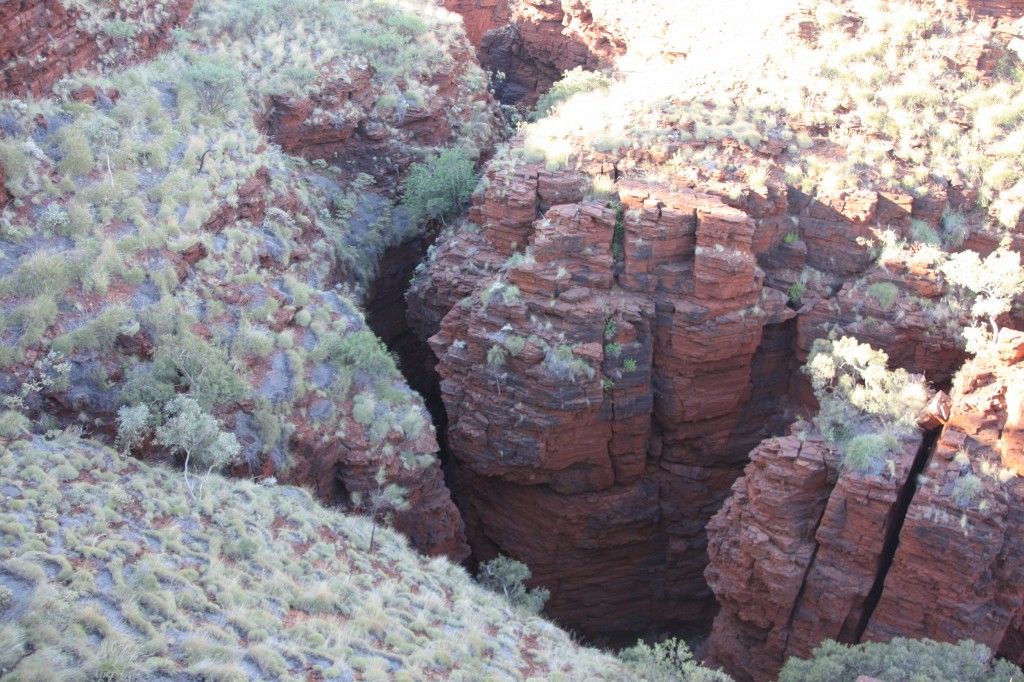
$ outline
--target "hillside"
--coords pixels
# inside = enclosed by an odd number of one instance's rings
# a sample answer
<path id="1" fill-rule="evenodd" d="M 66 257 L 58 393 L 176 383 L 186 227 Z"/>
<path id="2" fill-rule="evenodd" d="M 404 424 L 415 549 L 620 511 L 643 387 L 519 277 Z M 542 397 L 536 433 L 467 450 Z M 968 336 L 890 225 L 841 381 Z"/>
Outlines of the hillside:
<path id="1" fill-rule="evenodd" d="M 464 571 L 443 558 L 429 559 L 414 552 L 402 536 L 378 527 L 373 552 L 368 551 L 372 526 L 367 519 L 325 510 L 303 489 L 211 478 L 198 502 L 187 493 L 181 473 L 131 460 L 94 442 L 66 436 L 47 441 L 38 437 L 6 443 L 0 457 L 0 668 L 4 680 L 144 679 L 267 680 L 509 680 L 634 680 L 611 655 L 579 647 L 563 632 L 542 619 L 517 611 L 504 599 L 477 586 Z"/>

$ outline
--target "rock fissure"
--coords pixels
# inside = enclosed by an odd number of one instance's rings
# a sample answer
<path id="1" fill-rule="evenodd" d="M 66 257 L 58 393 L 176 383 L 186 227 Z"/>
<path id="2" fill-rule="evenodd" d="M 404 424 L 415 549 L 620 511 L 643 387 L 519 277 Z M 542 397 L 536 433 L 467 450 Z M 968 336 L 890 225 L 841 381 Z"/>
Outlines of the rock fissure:
<path id="1" fill-rule="evenodd" d="M 873 614 L 882 597 L 886 579 L 896 553 L 907 515 L 918 488 L 917 480 L 927 465 L 939 434 L 938 428 L 925 435 L 892 511 L 893 517 L 892 522 L 887 525 L 886 537 L 883 545 L 879 565 L 874 582 L 865 600 L 860 620 L 854 632 L 853 642 L 861 642 Z"/>

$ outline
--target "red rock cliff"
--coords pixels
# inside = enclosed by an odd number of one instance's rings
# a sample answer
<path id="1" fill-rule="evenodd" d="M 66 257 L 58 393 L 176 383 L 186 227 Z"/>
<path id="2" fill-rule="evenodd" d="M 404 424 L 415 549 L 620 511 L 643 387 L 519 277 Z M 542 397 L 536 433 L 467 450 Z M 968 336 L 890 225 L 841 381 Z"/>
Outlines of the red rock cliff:
<path id="1" fill-rule="evenodd" d="M 1024 486 L 1015 476 L 1022 463 L 1021 381 L 1024 371 L 1024 334 L 1005 329 L 996 347 L 967 364 L 956 384 L 949 418 L 919 477 L 908 484 L 916 445 L 910 442 L 888 470 L 871 476 L 837 473 L 838 458 L 818 440 L 793 437 L 765 441 L 753 452 L 744 476 L 735 485 L 733 495 L 708 526 L 710 563 L 706 576 L 722 608 L 715 620 L 710 646 L 711 657 L 739 680 L 771 680 L 788 655 L 805 657 L 825 638 L 846 642 L 886 641 L 895 636 L 925 637 L 945 641 L 974 638 L 1018 663 L 1023 656 L 1020 620 L 1024 581 L 1019 570 L 1022 555 L 1020 502 Z M 905 513 L 897 501 L 906 494 L 914 494 Z M 899 527 L 898 546 L 891 535 Z"/>

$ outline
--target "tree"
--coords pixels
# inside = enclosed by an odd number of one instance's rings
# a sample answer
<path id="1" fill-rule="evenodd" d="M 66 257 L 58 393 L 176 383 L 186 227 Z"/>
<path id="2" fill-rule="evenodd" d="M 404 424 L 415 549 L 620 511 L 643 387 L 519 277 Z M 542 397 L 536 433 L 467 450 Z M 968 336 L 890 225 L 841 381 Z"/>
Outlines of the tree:
<path id="1" fill-rule="evenodd" d="M 381 465 L 374 478 L 375 486 L 365 493 L 354 493 L 353 498 L 354 505 L 365 510 L 371 520 L 372 526 L 370 541 L 368 551 L 372 552 L 375 545 L 375 534 L 378 523 L 382 521 L 390 523 L 394 512 L 408 510 L 409 504 L 406 489 L 394 483 L 388 483 L 386 469 Z"/>
<path id="2" fill-rule="evenodd" d="M 898 440 L 916 432 L 918 416 L 928 401 L 922 377 L 911 375 L 903 369 L 889 370 L 887 354 L 851 337 L 844 337 L 834 341 L 825 339 L 816 340 L 804 372 L 809 375 L 820 409 L 814 421 L 824 437 L 843 449 L 843 466 L 848 470 L 868 472 L 881 467 L 883 457 L 898 445 Z"/>
<path id="3" fill-rule="evenodd" d="M 156 431 L 156 442 L 172 450 L 180 450 L 185 453 L 184 474 L 186 485 L 193 498 L 201 496 L 203 487 L 213 471 L 221 469 L 232 461 L 240 452 L 240 445 L 233 433 L 221 431 L 218 420 L 203 411 L 197 401 L 186 395 L 179 395 L 165 404 L 164 409 L 167 419 Z M 197 468 L 206 470 L 197 492 L 190 477 L 189 467 L 193 460 Z"/>
<path id="4" fill-rule="evenodd" d="M 983 259 L 975 251 L 967 251 L 955 254 L 941 266 L 940 270 L 952 284 L 967 289 L 976 296 L 970 314 L 977 319 L 986 318 L 991 328 L 991 337 L 977 326 L 964 331 L 969 352 L 976 352 L 995 338 L 999 331 L 998 318 L 1009 311 L 1014 298 L 1024 292 L 1024 271 L 1018 254 L 1008 248 L 1008 244 L 1004 241 L 999 248 Z"/>
<path id="5" fill-rule="evenodd" d="M 435 219 L 445 220 L 455 215 L 470 198 L 476 184 L 475 163 L 469 152 L 460 146 L 443 150 L 439 155 L 421 163 L 416 163 L 411 166 L 406 182 L 403 195 L 403 203 L 407 210 L 411 222 L 416 225 Z"/>
<path id="6" fill-rule="evenodd" d="M 503 595 L 514 605 L 524 609 L 531 614 L 539 614 L 550 595 L 550 591 L 543 587 L 530 590 L 526 589 L 525 582 L 532 576 L 528 565 L 500 554 L 498 557 L 481 565 L 478 580 L 481 585 L 492 591 Z"/>
<path id="7" fill-rule="evenodd" d="M 118 410 L 117 425 L 117 443 L 123 454 L 127 454 L 137 445 L 141 443 L 150 427 L 148 423 L 151 415 L 149 408 L 144 403 L 133 406 L 123 406 Z"/>

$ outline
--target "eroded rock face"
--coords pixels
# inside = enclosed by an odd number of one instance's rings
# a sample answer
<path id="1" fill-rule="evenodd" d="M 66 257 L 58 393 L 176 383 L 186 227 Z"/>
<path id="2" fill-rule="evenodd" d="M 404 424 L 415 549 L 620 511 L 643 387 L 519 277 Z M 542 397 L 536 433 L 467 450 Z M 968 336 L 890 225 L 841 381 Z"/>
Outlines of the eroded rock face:
<path id="1" fill-rule="evenodd" d="M 711 657 L 741 681 L 772 679 L 789 655 L 805 657 L 825 638 L 844 642 L 885 641 L 897 636 L 928 638 L 951 642 L 974 638 L 1014 661 L 1021 661 L 1020 611 L 1024 593 L 1022 582 L 1019 503 L 1024 487 L 1012 474 L 1020 468 L 1021 424 L 1019 388 L 1023 370 L 1024 334 L 1004 329 L 997 346 L 966 365 L 954 391 L 948 419 L 920 477 L 913 466 L 918 443 L 909 441 L 884 471 L 869 475 L 837 472 L 838 458 L 825 444 L 802 435 L 764 441 L 751 455 L 751 461 L 729 500 L 708 526 L 710 563 L 706 576 L 722 608 L 715 621 L 710 644 Z"/>
<path id="2" fill-rule="evenodd" d="M 158 5 L 116 0 L 108 6 L 87 15 L 58 0 L 13 0 L 0 6 L 0 26 L 5 27 L 0 37 L 0 62 L 5 66 L 0 72 L 0 92 L 20 96 L 44 96 L 60 78 L 74 71 L 95 65 L 103 56 L 118 57 L 120 66 L 124 64 L 123 57 L 144 60 L 167 46 L 172 29 L 186 22 L 194 0 L 169 0 Z M 109 26 L 115 20 L 123 22 L 123 26 L 135 28 L 122 36 L 114 35 Z"/>
<path id="3" fill-rule="evenodd" d="M 529 107 L 567 70 L 580 66 L 592 70 L 607 64 L 626 50 L 622 27 L 593 14 L 585 0 L 561 0 L 555 3 L 544 0 L 531 0 L 509 4 L 506 0 L 445 0 L 445 7 L 463 17 L 470 40 L 476 48 L 481 66 L 490 73 L 502 72 L 505 77 L 494 82 L 496 95 L 505 103 L 520 103 Z"/>
<path id="4" fill-rule="evenodd" d="M 770 373 L 771 361 L 755 361 L 765 324 L 780 325 L 793 315 L 780 292 L 765 291 L 751 246 L 760 221 L 710 195 L 690 190 L 669 190 L 633 181 L 620 181 L 622 212 L 583 197 L 584 180 L 573 170 L 549 172 L 535 165 L 500 168 L 491 165 L 488 190 L 478 198 L 470 214 L 484 229 L 467 228 L 438 248 L 427 274 L 416 280 L 409 297 L 414 326 L 432 337 L 449 422 L 449 447 L 459 462 L 458 489 L 471 543 L 482 558 L 500 551 L 528 563 L 537 581 L 553 590 L 548 613 L 594 633 L 639 629 L 653 622 L 700 622 L 712 607 L 702 577 L 705 522 L 724 498 L 750 446 L 764 431 L 764 422 L 743 419 L 755 370 Z M 533 257 L 502 262 L 528 245 Z M 785 198 L 765 205 L 785 208 Z"/>

